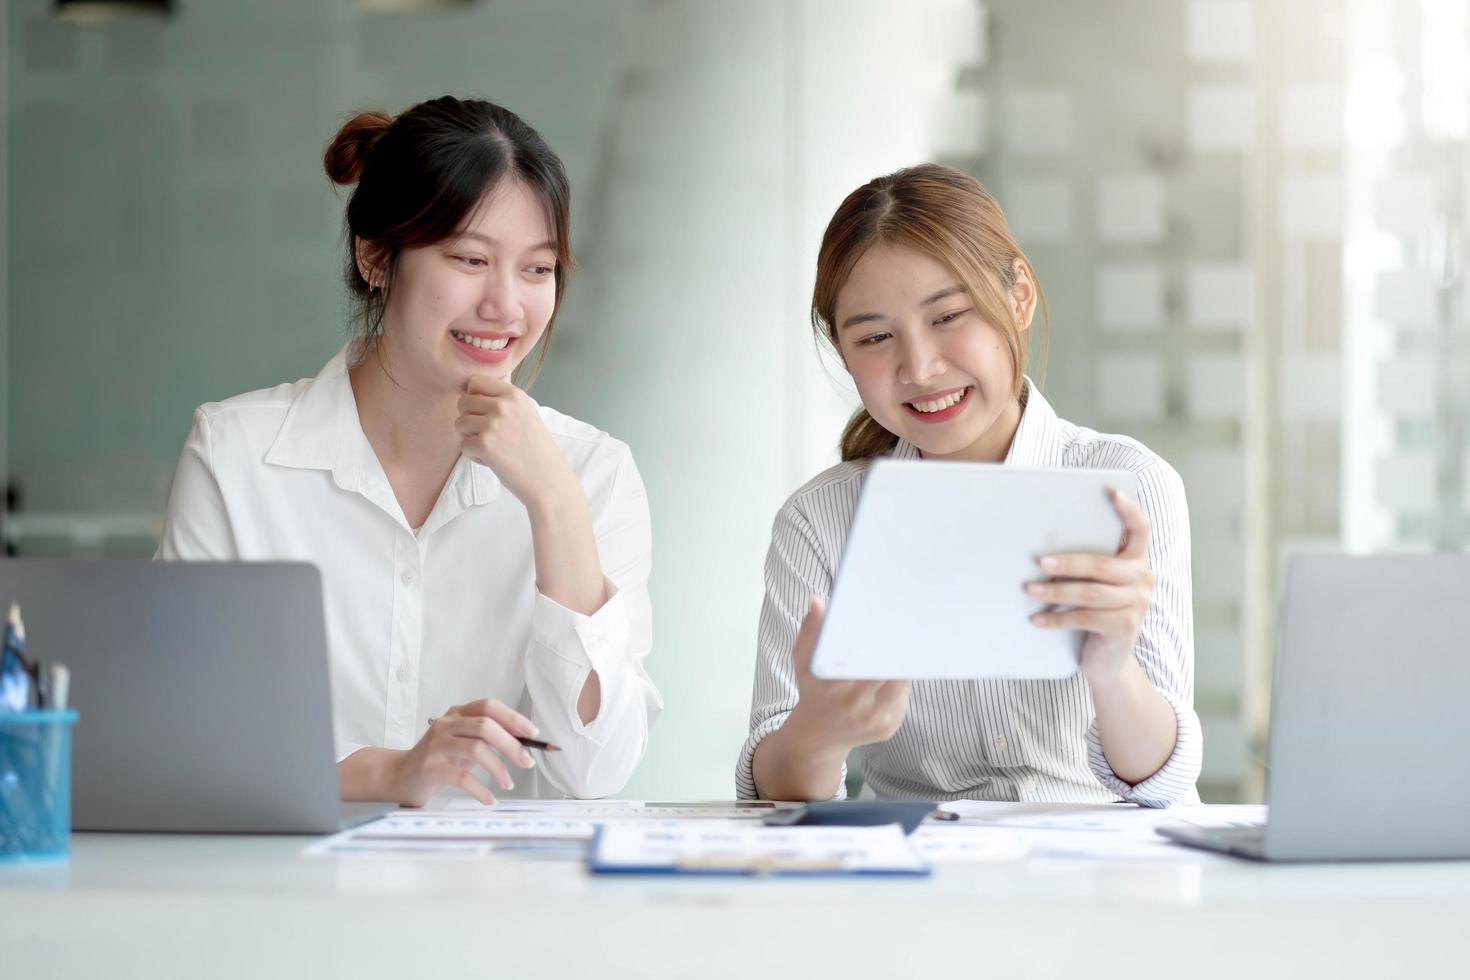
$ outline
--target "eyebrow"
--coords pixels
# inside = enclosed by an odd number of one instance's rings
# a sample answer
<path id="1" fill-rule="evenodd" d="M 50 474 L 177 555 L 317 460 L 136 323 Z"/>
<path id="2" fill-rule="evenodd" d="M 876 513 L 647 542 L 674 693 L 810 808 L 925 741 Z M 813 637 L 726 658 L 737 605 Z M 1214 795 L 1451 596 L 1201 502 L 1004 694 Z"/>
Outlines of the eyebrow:
<path id="1" fill-rule="evenodd" d="M 964 287 L 958 284 L 953 284 L 940 289 L 924 299 L 918 305 L 920 309 L 927 307 L 941 300 L 965 292 Z M 839 331 L 858 324 L 888 319 L 885 314 L 869 312 L 854 314 L 846 318 L 839 327 Z"/>
<path id="2" fill-rule="evenodd" d="M 494 238 L 477 232 L 466 230 L 459 230 L 454 233 L 455 238 L 470 238 L 478 240 L 492 246 L 499 244 Z M 545 250 L 556 251 L 556 243 L 551 239 L 537 244 L 527 251 L 534 251 Z"/>

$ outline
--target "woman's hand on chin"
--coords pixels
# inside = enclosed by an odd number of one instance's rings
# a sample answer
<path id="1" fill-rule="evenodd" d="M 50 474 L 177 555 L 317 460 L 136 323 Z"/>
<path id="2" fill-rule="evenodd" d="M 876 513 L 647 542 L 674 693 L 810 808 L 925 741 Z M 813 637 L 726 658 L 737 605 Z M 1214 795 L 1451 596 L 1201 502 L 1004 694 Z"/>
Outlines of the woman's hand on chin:
<path id="1" fill-rule="evenodd" d="M 552 508 L 569 494 L 581 492 L 580 485 L 542 421 L 536 404 L 526 393 L 509 382 L 487 375 L 473 375 L 458 402 L 459 414 L 454 427 L 462 439 L 461 450 L 464 455 L 491 469 L 504 486 L 530 510 Z"/>

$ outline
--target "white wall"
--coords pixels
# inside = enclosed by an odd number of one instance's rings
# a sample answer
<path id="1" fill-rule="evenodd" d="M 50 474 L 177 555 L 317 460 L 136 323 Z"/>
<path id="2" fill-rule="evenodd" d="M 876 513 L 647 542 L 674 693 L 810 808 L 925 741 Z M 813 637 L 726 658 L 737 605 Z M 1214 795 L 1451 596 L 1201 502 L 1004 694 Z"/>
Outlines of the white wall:
<path id="1" fill-rule="evenodd" d="M 835 440 L 854 400 L 819 366 L 806 317 L 818 239 L 840 197 L 873 175 L 929 158 L 934 114 L 977 25 L 970 0 L 912 3 L 762 0 L 736 5 L 684 0 L 546 0 L 533 4 L 484 3 L 453 13 L 405 17 L 366 16 L 351 2 L 190 0 L 169 20 L 87 30 L 56 24 L 46 0 L 15 0 L 4 9 L 13 63 L 6 130 L 12 137 L 11 355 L 3 363 L 10 387 L 12 463 L 26 483 L 30 511 L 157 515 L 194 405 L 315 371 L 345 337 L 344 305 L 339 277 L 341 204 L 320 171 L 320 149 L 349 110 L 399 107 L 446 92 L 492 98 L 523 114 L 565 158 L 574 188 L 574 244 L 581 260 L 536 397 L 627 440 L 648 484 L 655 527 L 655 649 L 649 666 L 668 703 L 631 793 L 652 797 L 729 797 L 737 748 L 745 735 L 764 554 L 772 516 L 788 492 L 835 459 Z"/>
<path id="2" fill-rule="evenodd" d="M 764 1 L 733 6 L 670 2 L 642 8 L 632 81 L 609 126 L 611 140 L 598 228 L 587 247 L 584 277 L 575 285 L 553 361 L 536 396 L 601 425 L 630 443 L 648 485 L 655 523 L 655 647 L 649 666 L 667 701 L 645 764 L 628 791 L 637 797 L 726 798 L 733 792 L 733 762 L 746 730 L 764 557 L 774 512 L 793 489 L 836 459 L 835 442 L 854 401 L 818 363 L 807 318 L 817 247 L 828 217 L 846 193 L 877 174 L 928 158 L 932 131 L 913 104 L 933 98 L 933 71 L 877 76 L 861 68 L 883 52 L 907 67 L 931 24 L 892 4 Z"/>

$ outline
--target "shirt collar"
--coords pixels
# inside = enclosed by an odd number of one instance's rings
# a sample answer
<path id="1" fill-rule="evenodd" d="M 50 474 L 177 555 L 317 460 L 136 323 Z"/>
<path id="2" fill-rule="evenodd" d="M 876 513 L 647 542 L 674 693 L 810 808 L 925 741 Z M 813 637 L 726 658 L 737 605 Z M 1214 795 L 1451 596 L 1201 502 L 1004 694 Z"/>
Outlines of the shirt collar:
<path id="1" fill-rule="evenodd" d="M 350 345 L 337 353 L 294 397 L 282 425 L 264 460 L 270 464 L 298 468 L 331 470 L 339 486 L 355 491 L 360 461 L 354 458 L 346 437 L 353 429 L 362 434 L 347 372 L 347 355 Z"/>
<path id="2" fill-rule="evenodd" d="M 1023 377 L 1025 402 L 1017 429 L 1003 464 L 1025 467 L 1039 467 L 1054 465 L 1052 449 L 1056 443 L 1055 432 L 1058 421 L 1056 413 L 1029 377 Z M 900 438 L 890 454 L 892 459 L 920 459 L 921 454 L 917 447 L 907 440 Z"/>
<path id="3" fill-rule="evenodd" d="M 402 514 L 381 465 L 363 431 L 348 373 L 349 358 L 353 353 L 353 342 L 348 342 L 294 398 L 274 442 L 264 458 L 266 463 L 295 468 L 329 470 L 336 485 L 345 491 L 362 494 L 402 522 Z M 463 455 L 457 462 L 423 531 L 428 531 L 468 507 L 487 503 L 497 495 L 501 485 L 487 466 L 476 465 Z M 452 513 L 440 514 L 447 506 Z"/>

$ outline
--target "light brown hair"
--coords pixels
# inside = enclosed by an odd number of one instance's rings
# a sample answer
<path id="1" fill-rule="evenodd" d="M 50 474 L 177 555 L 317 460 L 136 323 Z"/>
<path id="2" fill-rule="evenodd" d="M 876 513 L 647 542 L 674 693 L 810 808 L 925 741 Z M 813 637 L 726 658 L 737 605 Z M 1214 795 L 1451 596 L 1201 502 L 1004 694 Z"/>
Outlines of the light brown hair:
<path id="1" fill-rule="evenodd" d="M 819 253 L 811 314 L 814 331 L 837 349 L 836 301 L 855 264 L 868 249 L 878 243 L 907 248 L 932 258 L 950 270 L 967 293 L 977 312 L 1000 332 L 1008 344 L 1014 368 L 1015 396 L 1020 397 L 1027 358 L 1026 324 L 1017 320 L 1007 294 L 1016 281 L 1015 265 L 1020 262 L 1035 287 L 1043 325 L 1043 361 L 1049 332 L 1046 304 L 1032 266 L 1013 237 L 997 200 L 974 178 L 948 167 L 928 163 L 879 177 L 852 192 L 837 209 L 824 234 Z M 898 437 L 880 426 L 864 408 L 859 408 L 845 428 L 839 444 L 843 461 L 870 458 L 891 452 Z"/>

